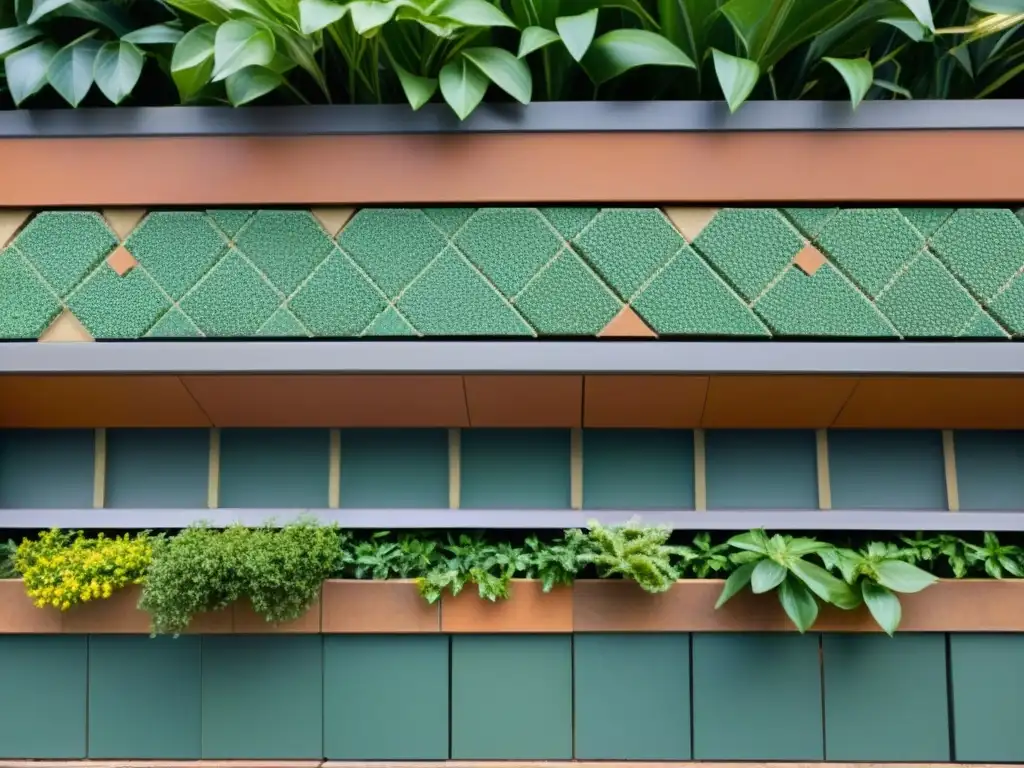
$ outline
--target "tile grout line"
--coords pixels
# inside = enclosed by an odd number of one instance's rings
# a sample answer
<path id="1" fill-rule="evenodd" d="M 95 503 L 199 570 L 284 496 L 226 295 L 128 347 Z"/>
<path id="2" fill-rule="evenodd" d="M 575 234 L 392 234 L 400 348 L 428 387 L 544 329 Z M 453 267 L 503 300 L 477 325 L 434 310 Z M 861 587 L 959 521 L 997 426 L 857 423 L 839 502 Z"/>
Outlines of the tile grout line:
<path id="1" fill-rule="evenodd" d="M 826 429 L 817 429 L 816 434 L 816 457 L 818 504 L 819 510 L 832 510 L 832 498 L 828 441 L 828 434 Z"/>
<path id="2" fill-rule="evenodd" d="M 330 444 L 329 455 L 328 507 L 332 509 L 338 509 L 340 505 L 341 456 L 341 438 L 340 429 L 332 428 L 329 433 Z"/>
<path id="3" fill-rule="evenodd" d="M 948 511 L 960 512 L 960 502 L 956 461 L 954 431 L 946 429 L 942 431 L 942 439 L 944 470 Z"/>
<path id="4" fill-rule="evenodd" d="M 94 430 L 94 466 L 93 489 L 93 499 L 92 504 L 94 509 L 104 509 L 106 498 L 107 438 L 107 432 L 106 428 L 101 427 Z"/>
<path id="5" fill-rule="evenodd" d="M 208 476 L 208 484 L 207 507 L 211 509 L 219 508 L 220 484 L 221 437 L 220 427 L 211 427 L 210 432 Z"/>
<path id="6" fill-rule="evenodd" d="M 448 457 L 449 481 L 448 492 L 450 509 L 459 509 L 461 505 L 461 428 L 450 428 L 448 432 Z"/>
<path id="7" fill-rule="evenodd" d="M 694 464 L 693 468 L 694 474 L 694 511 L 707 511 L 706 447 L 705 442 L 705 430 L 697 427 L 693 432 Z"/>

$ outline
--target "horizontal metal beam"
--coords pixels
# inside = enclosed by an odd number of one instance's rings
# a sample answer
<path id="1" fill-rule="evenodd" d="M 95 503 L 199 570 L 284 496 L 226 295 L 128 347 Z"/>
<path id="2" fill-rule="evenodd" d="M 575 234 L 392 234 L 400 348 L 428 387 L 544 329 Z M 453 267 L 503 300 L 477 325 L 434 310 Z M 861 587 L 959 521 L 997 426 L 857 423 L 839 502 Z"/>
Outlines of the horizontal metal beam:
<path id="1" fill-rule="evenodd" d="M 0 374 L 273 374 L 418 374 L 537 373 L 707 374 L 1004 375 L 1024 375 L 1024 344 L 1008 342 L 811 342 L 525 341 L 360 341 L 338 342 L 303 341 L 269 342 L 243 341 L 141 342 L 77 343 L 0 342 Z"/>

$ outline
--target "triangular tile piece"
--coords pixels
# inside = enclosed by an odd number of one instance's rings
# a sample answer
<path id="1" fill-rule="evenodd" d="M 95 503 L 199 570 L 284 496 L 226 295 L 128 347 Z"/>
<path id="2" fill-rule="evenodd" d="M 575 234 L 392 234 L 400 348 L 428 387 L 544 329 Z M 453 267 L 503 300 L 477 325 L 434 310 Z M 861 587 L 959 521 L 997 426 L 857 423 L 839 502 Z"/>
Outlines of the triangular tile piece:
<path id="1" fill-rule="evenodd" d="M 120 241 L 123 243 L 146 214 L 146 209 L 108 209 L 101 212 L 108 225 L 117 235 Z"/>
<path id="2" fill-rule="evenodd" d="M 39 338 L 38 342 L 93 342 L 94 338 L 74 314 L 65 309 L 50 325 Z"/>
<path id="3" fill-rule="evenodd" d="M 602 338 L 657 338 L 657 334 L 643 321 L 631 307 L 625 306 L 597 335 Z"/>
<path id="4" fill-rule="evenodd" d="M 107 265 L 122 277 L 132 270 L 138 263 L 132 254 L 126 249 L 124 245 L 119 245 L 111 255 L 106 260 Z"/>
<path id="5" fill-rule="evenodd" d="M 346 207 L 340 207 L 336 208 L 315 208 L 311 209 L 311 213 L 320 223 L 323 228 L 332 238 L 336 237 L 353 216 L 356 212 L 356 208 Z"/>
<path id="6" fill-rule="evenodd" d="M 12 241 L 14 237 L 28 218 L 31 212 L 27 210 L 0 210 L 0 248 L 4 248 Z"/>
<path id="7" fill-rule="evenodd" d="M 813 276 L 827 261 L 818 249 L 811 244 L 807 244 L 794 258 L 794 264 L 804 272 L 807 276 Z"/>
<path id="8" fill-rule="evenodd" d="M 692 243 L 720 210 L 716 208 L 682 207 L 668 207 L 663 209 L 665 215 L 688 242 Z"/>

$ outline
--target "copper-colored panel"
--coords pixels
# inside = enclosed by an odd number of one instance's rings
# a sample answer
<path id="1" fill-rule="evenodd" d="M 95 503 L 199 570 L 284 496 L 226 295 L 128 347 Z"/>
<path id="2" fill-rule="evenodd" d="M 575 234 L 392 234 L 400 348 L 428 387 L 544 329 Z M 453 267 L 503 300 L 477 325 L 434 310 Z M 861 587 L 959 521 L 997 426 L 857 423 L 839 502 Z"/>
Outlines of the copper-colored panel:
<path id="1" fill-rule="evenodd" d="M 694 428 L 699 426 L 708 386 L 708 377 L 692 376 L 590 375 L 585 377 L 584 394 L 584 426 L 594 428 L 604 427 L 661 428 Z"/>
<path id="2" fill-rule="evenodd" d="M 583 386 L 582 376 L 548 375 L 481 375 L 465 377 L 466 400 L 468 404 L 470 425 L 474 427 L 561 427 L 568 428 L 581 426 Z"/>
<path id="3" fill-rule="evenodd" d="M 321 630 L 321 604 L 319 598 L 308 611 L 296 620 L 279 624 L 274 624 L 266 621 L 264 617 L 257 614 L 248 600 L 242 600 L 232 605 L 233 632 L 239 634 L 318 634 Z"/>
<path id="4" fill-rule="evenodd" d="M 440 604 L 429 605 L 419 594 L 414 583 L 410 581 L 364 581 L 332 580 L 325 582 L 322 592 L 322 632 L 326 634 L 339 633 L 433 633 L 440 631 Z"/>
<path id="5" fill-rule="evenodd" d="M 544 593 L 540 581 L 517 580 L 511 585 L 509 599 L 493 602 L 481 599 L 475 590 L 465 590 L 454 598 L 447 594 L 442 597 L 441 620 L 441 631 L 448 633 L 567 633 L 573 631 L 573 588 L 557 587 L 549 593 Z"/>
<path id="6" fill-rule="evenodd" d="M 150 615 L 139 609 L 138 605 L 142 589 L 138 586 L 128 586 L 113 593 L 109 598 L 92 601 L 77 606 L 62 614 L 62 632 L 72 634 L 150 634 Z"/>
<path id="7" fill-rule="evenodd" d="M 1024 378 L 923 378 L 902 377 L 898 378 L 862 378 L 849 400 L 837 416 L 833 426 L 857 428 L 1000 429 L 1024 429 Z"/>
<path id="8" fill-rule="evenodd" d="M 233 630 L 233 610 L 231 605 L 223 609 L 206 612 L 194 616 L 188 627 L 184 630 L 184 634 L 231 634 Z"/>
<path id="9" fill-rule="evenodd" d="M 24 583 L 20 580 L 0 580 L 0 634 L 57 634 L 61 632 L 62 617 L 60 612 L 53 608 L 37 608 L 26 593 Z"/>
<path id="10" fill-rule="evenodd" d="M 841 377 L 787 376 L 711 376 L 701 424 L 704 428 L 753 428 L 776 429 L 797 428 L 808 429 L 828 427 L 852 395 L 857 379 Z"/>
<path id="11" fill-rule="evenodd" d="M 0 427 L 11 428 L 44 427 L 88 428 L 93 427 L 210 427 L 209 420 L 176 376 L 1 376 L 0 381 Z"/>
<path id="12" fill-rule="evenodd" d="M 469 426 L 462 380 L 460 376 L 392 376 L 268 375 L 264 376 L 185 376 L 182 381 L 217 427 L 450 427 Z"/>

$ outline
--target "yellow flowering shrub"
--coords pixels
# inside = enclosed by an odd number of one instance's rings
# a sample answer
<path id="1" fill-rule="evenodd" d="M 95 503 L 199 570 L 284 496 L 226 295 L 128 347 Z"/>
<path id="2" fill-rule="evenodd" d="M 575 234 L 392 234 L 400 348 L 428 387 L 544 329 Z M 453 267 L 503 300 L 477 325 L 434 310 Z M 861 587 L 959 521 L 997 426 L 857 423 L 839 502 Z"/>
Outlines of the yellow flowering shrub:
<path id="1" fill-rule="evenodd" d="M 27 593 L 39 608 L 50 606 L 66 611 L 77 604 L 110 597 L 114 591 L 130 585 L 142 584 L 152 559 L 152 540 L 147 533 L 109 537 L 102 534 L 87 539 L 81 531 L 64 531 L 53 529 L 42 533 L 34 540 L 25 539 L 18 547 L 14 559 L 15 568 L 24 580 Z"/>

